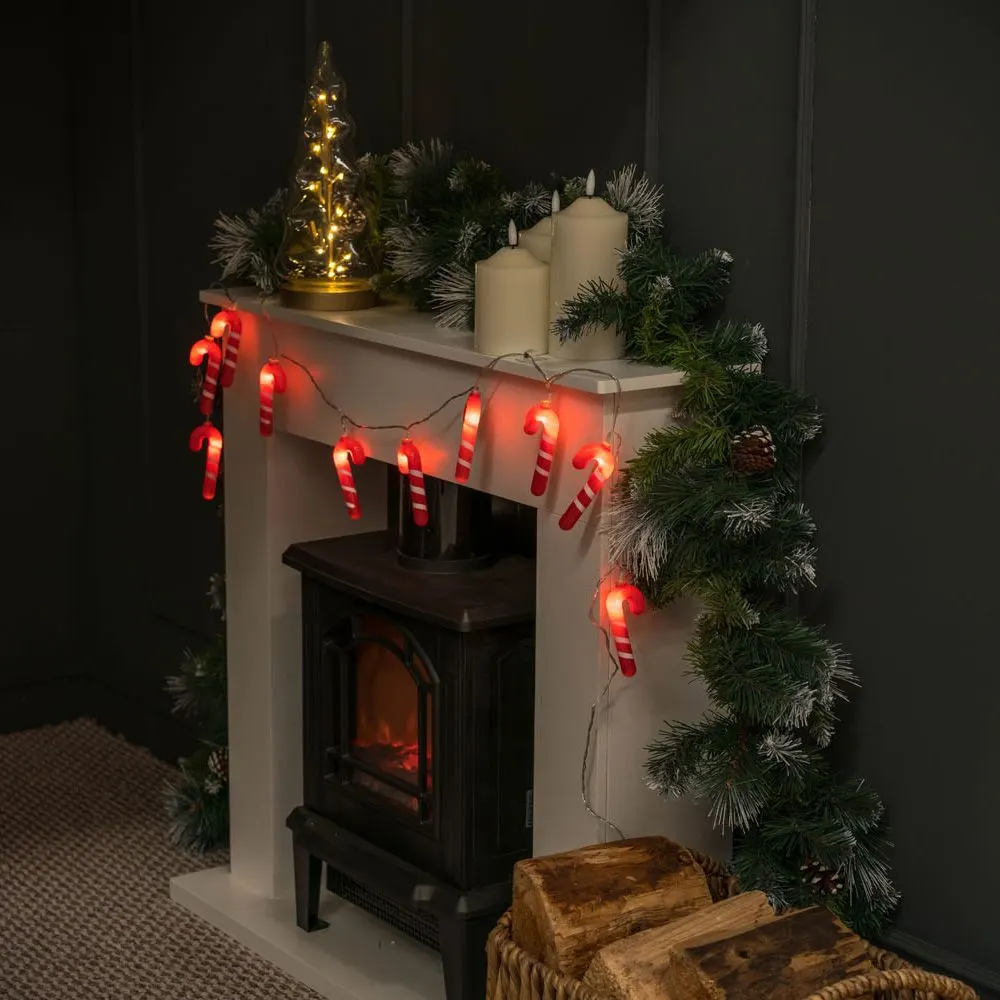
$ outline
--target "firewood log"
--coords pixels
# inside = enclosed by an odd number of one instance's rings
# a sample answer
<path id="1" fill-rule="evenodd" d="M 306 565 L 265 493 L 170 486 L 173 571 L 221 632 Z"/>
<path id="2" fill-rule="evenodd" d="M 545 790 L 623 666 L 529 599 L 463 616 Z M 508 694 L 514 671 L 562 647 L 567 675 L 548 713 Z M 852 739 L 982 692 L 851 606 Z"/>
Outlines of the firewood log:
<path id="1" fill-rule="evenodd" d="M 752 929 L 777 918 L 764 892 L 748 892 L 700 909 L 667 924 L 640 932 L 603 947 L 593 958 L 583 980 L 597 994 L 610 1000 L 663 1000 L 664 995 L 659 975 L 663 962 L 678 950 L 712 943 Z"/>
<path id="2" fill-rule="evenodd" d="M 750 930 L 719 940 L 672 949 L 630 970 L 622 968 L 615 986 L 617 997 L 631 999 L 655 997 L 659 1000 L 802 1000 L 824 987 L 875 969 L 866 954 L 866 944 L 825 909 L 815 907 L 780 917 Z"/>
<path id="3" fill-rule="evenodd" d="M 512 937 L 519 946 L 554 969 L 575 978 L 581 978 L 594 954 L 602 947 L 635 932 L 656 926 L 712 904 L 706 877 L 688 850 L 662 837 L 648 837 L 591 846 L 560 854 L 520 861 L 515 868 L 513 882 Z"/>

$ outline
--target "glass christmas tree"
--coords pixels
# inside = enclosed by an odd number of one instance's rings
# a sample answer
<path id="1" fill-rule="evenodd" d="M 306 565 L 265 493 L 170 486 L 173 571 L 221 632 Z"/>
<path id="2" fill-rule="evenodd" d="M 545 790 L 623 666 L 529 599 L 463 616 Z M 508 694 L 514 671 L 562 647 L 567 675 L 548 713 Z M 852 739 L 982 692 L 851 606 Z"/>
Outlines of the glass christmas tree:
<path id="1" fill-rule="evenodd" d="M 372 307 L 376 299 L 370 282 L 361 273 L 360 258 L 354 242 L 365 229 L 365 213 L 357 197 L 358 175 L 351 148 L 354 124 L 346 109 L 346 87 L 333 68 L 329 42 L 322 42 L 303 108 L 300 143 L 286 205 L 283 255 L 287 276 L 280 293 L 285 304 L 306 308 L 338 311 Z"/>

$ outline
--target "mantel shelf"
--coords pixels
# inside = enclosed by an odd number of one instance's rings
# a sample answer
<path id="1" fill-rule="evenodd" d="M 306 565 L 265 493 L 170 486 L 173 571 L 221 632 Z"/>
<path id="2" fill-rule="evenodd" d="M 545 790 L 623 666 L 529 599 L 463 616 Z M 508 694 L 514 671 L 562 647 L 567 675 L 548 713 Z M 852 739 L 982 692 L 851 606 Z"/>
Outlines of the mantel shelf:
<path id="1" fill-rule="evenodd" d="M 323 313 L 284 307 L 274 298 L 262 301 L 254 289 L 242 288 L 225 292 L 217 289 L 203 290 L 199 296 L 203 303 L 220 307 L 235 307 L 241 311 L 334 334 L 480 369 L 491 360 L 489 356 L 476 352 L 472 332 L 437 327 L 432 316 L 402 305 L 390 305 L 346 313 Z M 538 355 L 537 362 L 549 376 L 578 367 L 592 367 L 607 375 L 577 370 L 559 380 L 561 385 L 597 395 L 614 394 L 618 378 L 623 393 L 669 388 L 681 384 L 682 373 L 673 369 L 639 364 L 628 361 L 573 362 Z M 541 382 L 543 378 L 530 362 L 519 358 L 509 358 L 496 363 L 496 371 Z"/>

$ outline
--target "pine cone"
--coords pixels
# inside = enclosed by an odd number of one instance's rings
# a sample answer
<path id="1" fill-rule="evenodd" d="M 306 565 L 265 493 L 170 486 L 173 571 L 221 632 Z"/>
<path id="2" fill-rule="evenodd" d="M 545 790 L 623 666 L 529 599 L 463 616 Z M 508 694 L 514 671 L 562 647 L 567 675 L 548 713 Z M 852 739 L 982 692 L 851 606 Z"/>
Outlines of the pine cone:
<path id="1" fill-rule="evenodd" d="M 842 875 L 839 870 L 835 871 L 825 866 L 815 859 L 809 859 L 799 868 L 802 875 L 802 883 L 808 887 L 816 894 L 822 896 L 831 896 L 838 895 L 844 888 Z"/>
<path id="2" fill-rule="evenodd" d="M 735 437 L 731 443 L 731 462 L 737 472 L 747 475 L 771 471 L 776 465 L 774 442 L 768 428 L 761 426 L 755 426 Z"/>

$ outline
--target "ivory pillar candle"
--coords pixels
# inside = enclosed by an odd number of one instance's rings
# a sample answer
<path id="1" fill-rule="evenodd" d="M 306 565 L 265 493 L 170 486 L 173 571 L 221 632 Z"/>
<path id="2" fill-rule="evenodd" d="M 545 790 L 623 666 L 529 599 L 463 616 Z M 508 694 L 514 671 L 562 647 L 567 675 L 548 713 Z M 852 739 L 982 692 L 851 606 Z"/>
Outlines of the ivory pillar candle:
<path id="1" fill-rule="evenodd" d="M 540 261 L 550 264 L 551 256 L 551 247 L 555 216 L 560 211 L 560 201 L 558 191 L 553 191 L 552 200 L 551 214 L 544 218 L 531 228 L 520 233 L 519 244 L 529 251 Z"/>
<path id="2" fill-rule="evenodd" d="M 594 196 L 595 178 L 592 170 L 587 178 L 587 193 L 554 217 L 550 268 L 550 323 L 562 313 L 563 303 L 576 295 L 586 282 L 600 278 L 619 288 L 621 282 L 617 276 L 618 252 L 627 245 L 628 214 L 614 210 L 605 200 Z M 564 359 L 593 361 L 620 358 L 624 353 L 624 339 L 614 327 L 592 327 L 578 340 L 568 340 L 562 344 L 554 330 L 549 333 L 549 355 Z"/>
<path id="3" fill-rule="evenodd" d="M 527 249 L 518 246 L 518 234 L 512 220 L 509 227 L 509 244 L 490 257 L 475 264 L 475 350 L 490 356 L 526 351 L 544 354 L 548 347 L 549 287 L 549 265 L 538 260 Z"/>

